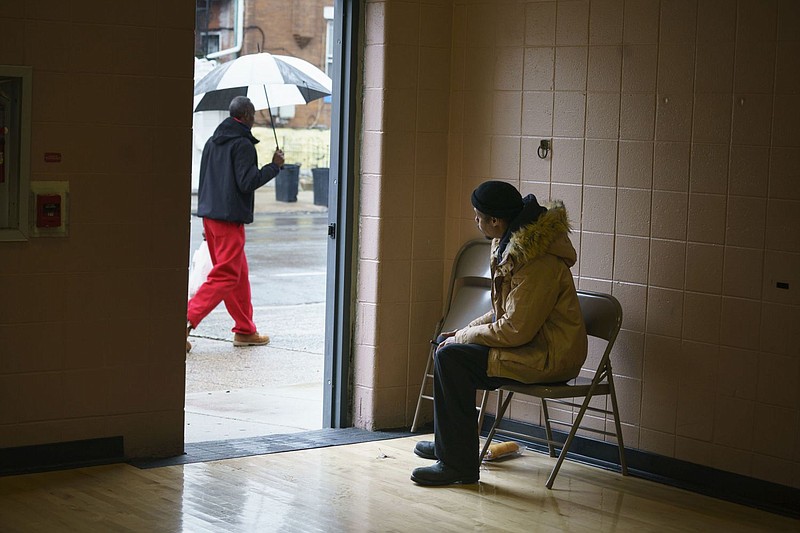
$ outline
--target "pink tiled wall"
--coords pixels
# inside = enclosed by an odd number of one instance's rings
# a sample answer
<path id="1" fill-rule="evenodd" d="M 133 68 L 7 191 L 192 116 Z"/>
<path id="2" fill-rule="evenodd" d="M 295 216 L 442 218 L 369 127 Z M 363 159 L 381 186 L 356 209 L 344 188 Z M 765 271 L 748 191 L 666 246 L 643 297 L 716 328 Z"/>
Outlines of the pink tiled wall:
<path id="1" fill-rule="evenodd" d="M 800 483 L 800 292 L 800 59 L 800 4 L 787 0 L 719 0 L 391 1 L 366 3 L 365 79 L 356 366 L 356 422 L 369 428 L 410 425 L 427 350 L 427 340 L 440 313 L 450 262 L 463 242 L 479 236 L 472 220 L 468 193 L 484 179 L 504 179 L 539 198 L 562 198 L 571 214 L 579 262 L 573 269 L 579 287 L 613 293 L 622 303 L 626 317 L 614 357 L 627 446 L 797 487 Z M 540 139 L 552 139 L 552 154 L 544 161 L 535 155 Z M 527 405 L 516 404 L 511 411 L 516 418 L 537 421 Z"/>
<path id="2" fill-rule="evenodd" d="M 445 212 L 443 208 L 447 191 L 449 113 L 450 47 L 451 7 L 445 2 L 367 2 L 366 7 L 366 47 L 364 53 L 364 81 L 358 265 L 358 285 L 355 358 L 355 424 L 365 427 L 400 427 L 413 415 L 411 388 L 418 387 L 426 359 L 412 356 L 425 350 L 441 309 L 445 247 Z"/>
<path id="3" fill-rule="evenodd" d="M 31 181 L 69 181 L 69 235 L 65 238 L 32 238 L 27 242 L 0 242 L 0 448 L 123 435 L 127 456 L 168 455 L 182 452 L 185 355 L 180 331 L 184 324 L 188 249 L 192 68 L 194 3 L 187 0 L 141 4 L 95 0 L 71 2 L 0 2 L 0 64 L 32 66 Z M 45 163 L 44 152 L 61 153 L 61 163 Z"/>

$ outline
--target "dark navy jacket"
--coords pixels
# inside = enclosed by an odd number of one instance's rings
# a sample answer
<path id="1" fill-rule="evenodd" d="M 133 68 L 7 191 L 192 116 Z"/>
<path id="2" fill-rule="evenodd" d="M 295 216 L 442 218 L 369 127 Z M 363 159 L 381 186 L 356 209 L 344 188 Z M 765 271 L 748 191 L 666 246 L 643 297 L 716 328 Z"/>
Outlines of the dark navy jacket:
<path id="1" fill-rule="evenodd" d="M 251 133 L 249 127 L 229 117 L 222 121 L 204 147 L 200 166 L 197 216 L 230 222 L 247 223 L 253 222 L 254 200 L 254 191 L 278 175 L 280 169 L 273 162 L 259 169 L 255 144 L 259 142 Z"/>

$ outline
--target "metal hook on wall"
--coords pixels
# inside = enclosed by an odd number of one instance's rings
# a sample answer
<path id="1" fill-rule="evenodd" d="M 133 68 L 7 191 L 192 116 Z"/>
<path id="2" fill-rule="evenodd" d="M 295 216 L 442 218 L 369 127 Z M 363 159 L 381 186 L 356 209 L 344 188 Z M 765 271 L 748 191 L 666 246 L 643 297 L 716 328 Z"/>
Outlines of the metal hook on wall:
<path id="1" fill-rule="evenodd" d="M 550 140 L 541 140 L 540 145 L 537 150 L 537 154 L 540 159 L 544 159 L 548 156 L 550 149 Z"/>

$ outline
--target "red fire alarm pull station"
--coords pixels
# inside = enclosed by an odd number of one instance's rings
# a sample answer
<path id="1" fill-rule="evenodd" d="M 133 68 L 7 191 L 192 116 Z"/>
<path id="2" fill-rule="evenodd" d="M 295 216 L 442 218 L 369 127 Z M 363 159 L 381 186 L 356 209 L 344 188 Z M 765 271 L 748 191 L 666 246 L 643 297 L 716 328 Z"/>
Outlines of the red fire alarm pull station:
<path id="1" fill-rule="evenodd" d="M 36 197 L 36 226 L 39 228 L 52 228 L 61 226 L 62 208 L 62 199 L 61 195 L 55 194 L 38 194 Z"/>
<path id="2" fill-rule="evenodd" d="M 69 185 L 67 181 L 31 181 L 30 186 L 31 195 L 29 205 L 31 209 L 29 220 L 31 236 L 36 237 L 64 237 L 68 236 L 69 214 Z"/>

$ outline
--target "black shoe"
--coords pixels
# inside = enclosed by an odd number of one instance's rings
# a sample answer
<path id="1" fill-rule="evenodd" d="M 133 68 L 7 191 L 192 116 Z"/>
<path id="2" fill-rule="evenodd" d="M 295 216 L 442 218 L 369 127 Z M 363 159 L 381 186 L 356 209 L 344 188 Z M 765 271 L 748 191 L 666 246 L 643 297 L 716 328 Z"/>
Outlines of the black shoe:
<path id="1" fill-rule="evenodd" d="M 440 486 L 454 484 L 468 484 L 477 483 L 479 479 L 479 473 L 467 474 L 460 472 L 453 468 L 446 465 L 439 460 L 433 465 L 414 469 L 411 476 L 411 480 L 421 485 L 428 486 Z"/>
<path id="2" fill-rule="evenodd" d="M 435 454 L 435 443 L 432 441 L 420 441 L 415 444 L 414 453 L 420 457 L 425 459 L 436 460 L 437 458 Z"/>

